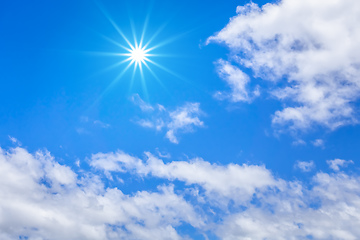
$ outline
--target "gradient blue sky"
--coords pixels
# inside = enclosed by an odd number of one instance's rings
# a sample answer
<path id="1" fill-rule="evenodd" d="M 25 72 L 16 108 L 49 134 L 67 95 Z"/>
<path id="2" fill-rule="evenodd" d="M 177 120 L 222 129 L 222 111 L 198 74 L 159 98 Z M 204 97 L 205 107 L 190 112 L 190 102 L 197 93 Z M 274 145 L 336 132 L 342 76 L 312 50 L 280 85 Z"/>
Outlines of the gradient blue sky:
<path id="1" fill-rule="evenodd" d="M 28 162 L 42 162 L 42 176 L 31 178 L 35 184 L 49 188 L 41 192 L 70 196 L 75 193 L 67 187 L 66 176 L 75 176 L 74 187 L 85 193 L 84 176 L 97 176 L 99 180 L 87 179 L 87 184 L 100 181 L 102 190 L 117 189 L 130 198 L 151 194 L 168 195 L 162 188 L 174 188 L 174 195 L 189 204 L 194 211 L 175 214 L 177 220 L 165 218 L 174 213 L 164 212 L 162 220 L 153 227 L 140 218 L 131 224 L 142 226 L 142 230 L 135 230 L 129 226 L 131 220 L 89 223 L 77 222 L 94 228 L 108 226 L 90 236 L 72 229 L 68 235 L 57 233 L 68 226 L 59 222 L 55 231 L 41 220 L 32 224 L 22 219 L 20 210 L 15 210 L 6 202 L 0 202 L 1 211 L 0 235 L 5 239 L 114 239 L 192 239 L 279 239 L 283 236 L 294 236 L 286 239 L 356 239 L 360 233 L 355 227 L 344 228 L 333 220 L 323 228 L 310 221 L 323 206 L 331 208 L 332 220 L 343 210 L 334 206 L 344 204 L 355 211 L 350 213 L 352 223 L 359 222 L 359 204 L 349 199 L 360 199 L 358 161 L 359 149 L 358 100 L 360 96 L 358 42 L 360 38 L 358 23 L 360 4 L 353 0 L 328 2 L 320 0 L 313 4 L 308 0 L 298 4 L 296 0 L 274 1 L 141 1 L 81 1 L 27 1 L 15 0 L 3 2 L 0 11 L 0 113 L 0 141 L 3 170 L 13 167 L 22 169 L 14 159 L 24 158 L 23 167 L 34 166 Z M 118 64 L 126 58 L 118 53 L 128 53 L 117 44 L 127 46 L 126 39 L 117 32 L 116 25 L 132 44 L 144 34 L 144 43 L 152 39 L 148 47 L 155 47 L 149 59 L 157 64 L 148 63 L 151 71 L 143 66 L 143 79 L 139 68 L 133 73 L 133 65 L 120 77 L 128 63 Z M 280 218 L 285 214 L 273 206 L 274 200 L 296 202 L 300 199 L 293 196 L 294 184 L 302 185 L 301 205 L 307 212 L 286 211 L 286 220 Z M 274 227 L 264 220 L 273 213 L 281 226 L 290 219 L 299 218 L 298 229 L 288 232 Z M 344 195 L 340 187 L 335 189 L 328 185 L 333 180 L 341 187 L 345 180 L 354 185 L 345 191 L 352 196 L 345 199 L 326 198 L 327 194 Z M 14 187 L 10 194 L 4 184 L 0 193 L 26 203 L 27 193 Z M 201 173 L 235 177 L 219 179 L 219 184 L 231 185 L 219 190 L 209 178 L 195 179 Z M 269 185 L 256 183 L 251 191 L 245 186 L 253 186 L 254 179 L 237 180 L 239 176 L 269 180 Z M 258 215 L 263 213 L 262 234 L 253 232 Z M 45 156 L 47 150 L 55 159 L 40 160 L 35 153 L 40 150 Z M 150 153 L 170 169 L 147 161 Z M 66 170 L 53 174 L 45 160 L 55 169 L 61 165 Z M 247 215 L 253 224 L 241 222 L 242 214 Z M 23 173 L 8 171 L 12 177 L 33 171 L 25 169 Z M 38 203 L 38 209 L 48 209 L 48 202 Z M 19 218 L 7 223 L 6 216 L 10 214 Z M 259 176 L 248 172 L 247 168 L 262 172 Z M 337 232 L 330 232 L 332 224 L 340 226 Z M 12 186 L 11 177 L 1 181 Z M 184 208 L 179 204 L 164 209 Z M 197 220 L 185 219 L 193 214 Z M 31 215 L 31 206 L 24 211 Z M 183 165 L 172 168 L 177 162 Z M 149 235 L 138 235 L 142 231 Z M 242 199 L 248 193 L 248 199 Z"/>

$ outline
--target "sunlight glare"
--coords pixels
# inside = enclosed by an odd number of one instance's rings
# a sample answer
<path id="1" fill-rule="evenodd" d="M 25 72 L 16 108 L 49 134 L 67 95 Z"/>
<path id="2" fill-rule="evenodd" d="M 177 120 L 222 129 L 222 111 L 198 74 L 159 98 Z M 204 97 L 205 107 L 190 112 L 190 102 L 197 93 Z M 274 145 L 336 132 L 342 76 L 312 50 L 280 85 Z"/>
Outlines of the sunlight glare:
<path id="1" fill-rule="evenodd" d="M 139 64 L 145 60 L 147 53 L 146 55 L 145 49 L 137 47 L 139 48 L 135 48 L 129 53 L 131 53 L 131 57 L 130 55 L 131 60 L 132 60 L 138 63 Z"/>
<path id="2" fill-rule="evenodd" d="M 163 46 L 179 38 L 181 35 L 162 41 L 154 45 L 151 44 L 164 28 L 166 24 L 163 24 L 149 39 L 145 40 L 145 34 L 148 23 L 149 14 L 147 15 L 141 34 L 139 41 L 137 41 L 136 32 L 132 19 L 130 22 L 133 37 L 133 41 L 129 40 L 116 23 L 103 8 L 99 6 L 100 9 L 111 24 L 126 43 L 125 45 L 115 40 L 101 34 L 100 35 L 106 40 L 125 50 L 125 52 L 115 53 L 103 53 L 101 54 L 113 56 L 112 55 L 125 57 L 125 58 L 105 69 L 105 71 L 115 68 L 123 64 L 127 63 L 126 67 L 124 68 L 105 90 L 102 95 L 110 89 L 117 82 L 124 76 L 130 67 L 133 67 L 132 76 L 130 80 L 130 88 L 132 88 L 136 73 L 139 71 L 141 83 L 145 96 L 147 96 L 146 83 L 144 73 L 144 66 L 150 73 L 160 84 L 161 86 L 165 88 L 161 81 L 152 69 L 150 65 L 157 67 L 184 81 L 183 77 L 182 77 L 163 66 L 159 63 L 156 62 L 151 58 L 156 57 L 170 56 L 168 55 L 152 53 L 154 50 Z"/>

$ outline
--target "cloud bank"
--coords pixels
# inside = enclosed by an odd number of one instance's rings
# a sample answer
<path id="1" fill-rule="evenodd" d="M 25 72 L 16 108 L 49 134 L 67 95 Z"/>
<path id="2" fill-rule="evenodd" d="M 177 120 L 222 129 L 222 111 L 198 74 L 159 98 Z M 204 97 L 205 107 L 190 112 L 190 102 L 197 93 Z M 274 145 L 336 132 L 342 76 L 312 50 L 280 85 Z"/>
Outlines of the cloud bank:
<path id="1" fill-rule="evenodd" d="M 8 150 L 0 149 L 0 234 L 2 239 L 192 239 L 192 236 L 181 231 L 181 226 L 186 225 L 205 238 L 209 234 L 221 239 L 358 239 L 360 235 L 359 225 L 360 221 L 360 176 L 350 175 L 333 166 L 342 166 L 343 161 L 334 160 L 328 162 L 336 172 L 316 172 L 309 184 L 277 178 L 265 166 L 238 164 L 221 165 L 213 164 L 199 158 L 183 161 L 164 161 L 147 152 L 144 160 L 123 152 L 94 154 L 89 160 L 92 170 L 85 172 L 76 172 L 68 166 L 59 164 L 49 152 L 41 151 L 31 154 L 25 148 L 17 147 Z M 127 194 L 115 187 L 106 187 L 108 179 L 102 175 L 103 171 L 113 175 L 129 174 L 135 178 L 163 180 L 158 186 L 150 190 L 140 190 Z M 173 185 L 174 181 L 183 182 L 185 185 Z"/>
<path id="2" fill-rule="evenodd" d="M 270 95 L 284 103 L 284 108 L 275 112 L 272 118 L 272 123 L 276 126 L 282 126 L 286 125 L 295 130 L 304 130 L 316 125 L 324 126 L 330 129 L 334 129 L 340 126 L 358 123 L 358 118 L 354 103 L 360 96 L 360 49 L 357 45 L 360 41 L 360 29 L 357 25 L 360 21 L 360 2 L 356 0 L 334 0 L 330 1 L 322 0 L 317 1 L 307 0 L 300 1 L 294 0 L 284 0 L 274 4 L 268 3 L 261 7 L 254 3 L 237 7 L 236 14 L 223 29 L 208 39 L 208 43 L 214 42 L 226 44 L 230 51 L 229 59 L 233 63 L 232 67 L 227 64 L 220 65 L 220 73 L 227 72 L 228 83 L 232 91 L 229 97 L 231 101 L 247 101 L 248 91 L 245 87 L 251 80 L 239 70 L 227 71 L 232 68 L 238 68 L 235 64 L 242 68 L 251 70 L 253 76 L 272 83 L 274 87 L 269 90 Z M 226 60 L 218 60 L 222 63 Z"/>

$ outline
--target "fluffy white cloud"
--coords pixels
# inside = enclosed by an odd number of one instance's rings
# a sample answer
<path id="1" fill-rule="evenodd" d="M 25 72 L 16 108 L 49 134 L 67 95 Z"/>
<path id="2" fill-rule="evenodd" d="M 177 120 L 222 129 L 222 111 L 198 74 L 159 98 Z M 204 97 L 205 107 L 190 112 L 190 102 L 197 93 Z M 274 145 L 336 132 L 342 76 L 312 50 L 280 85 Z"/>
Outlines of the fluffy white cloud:
<path id="1" fill-rule="evenodd" d="M 148 179 L 154 177 L 165 181 L 150 191 L 135 191 L 130 194 L 125 194 L 117 188 L 106 187 L 101 177 L 90 172 L 76 174 L 70 167 L 60 164 L 47 152 L 38 152 L 31 154 L 23 148 L 18 147 L 7 151 L 0 149 L 0 233 L 1 239 L 64 239 L 190 239 L 191 237 L 180 234 L 177 227 L 185 223 L 206 236 L 208 231 L 222 239 L 360 239 L 360 231 L 358 227 L 360 223 L 360 177 L 339 172 L 330 174 L 321 172 L 315 174 L 309 186 L 298 181 L 288 181 L 277 178 L 264 166 L 231 164 L 223 166 L 209 163 L 201 159 L 195 159 L 188 161 L 170 161 L 166 163 L 146 152 L 146 161 L 122 152 L 94 154 L 89 163 L 95 168 L 118 174 L 125 172 Z M 174 184 L 178 181 L 184 182 L 186 186 Z"/>
<path id="2" fill-rule="evenodd" d="M 126 195 L 116 188 L 105 188 L 99 177 L 89 174 L 79 177 L 69 167 L 58 164 L 48 152 L 38 152 L 30 155 L 24 148 L 16 148 L 9 151 L 0 150 L 0 233 L 1 239 L 17 239 L 21 236 L 30 239 L 146 239 L 182 239 L 175 229 L 183 221 L 199 228 L 203 223 L 202 218 L 196 214 L 192 206 L 179 195 L 174 192 L 173 186 L 159 186 L 157 192 L 149 192 L 143 191 L 135 192 L 131 195 Z"/>
<path id="3" fill-rule="evenodd" d="M 223 223 L 218 229 L 218 235 L 223 239 L 252 239 L 256 240 L 265 239 L 328 239 L 358 239 L 360 235 L 360 230 L 356 227 L 360 222 L 360 215 L 357 210 L 360 206 L 360 197 L 359 178 L 352 177 L 342 174 L 334 175 L 330 175 L 323 173 L 318 173 L 313 180 L 314 188 L 309 190 L 297 185 L 292 186 L 289 184 L 285 191 L 277 193 L 270 193 L 264 198 L 259 200 L 259 207 L 255 206 L 251 206 L 245 211 L 228 216 Z"/>
<path id="4" fill-rule="evenodd" d="M 330 168 L 334 170 L 335 171 L 340 171 L 340 167 L 345 167 L 349 164 L 351 164 L 354 162 L 350 160 L 346 161 L 348 160 L 337 159 L 333 159 L 335 160 L 328 160 L 326 161 Z"/>
<path id="5" fill-rule="evenodd" d="M 268 80 L 281 87 L 270 91 L 272 95 L 285 103 L 285 108 L 274 113 L 272 122 L 276 125 L 289 125 L 293 129 L 305 129 L 317 124 L 333 129 L 343 125 L 357 123 L 353 102 L 359 99 L 360 93 L 360 49 L 358 45 L 360 41 L 360 30 L 357 26 L 360 21 L 360 2 L 356 0 L 320 0 L 316 1 L 308 0 L 299 1 L 295 0 L 284 0 L 277 3 L 262 6 L 252 3 L 237 8 L 237 16 L 231 18 L 227 26 L 215 35 L 209 38 L 207 42 L 214 42 L 225 43 L 231 50 L 230 59 L 245 68 L 250 68 L 257 77 Z M 237 77 L 235 73 L 231 76 L 243 82 L 243 77 Z"/>
<path id="6" fill-rule="evenodd" d="M 201 127 L 205 125 L 199 118 L 203 113 L 200 108 L 200 103 L 187 103 L 183 106 L 179 107 L 172 111 L 167 109 L 163 106 L 159 104 L 152 106 L 142 100 L 138 94 L 137 94 L 132 97 L 134 104 L 138 105 L 143 112 L 147 112 L 151 114 L 151 117 L 147 119 L 141 119 L 136 122 L 141 126 L 147 128 L 152 128 L 161 131 L 164 127 L 166 130 L 166 138 L 168 138 L 170 142 L 178 144 L 179 140 L 177 136 L 179 133 L 190 132 L 194 131 L 194 127 Z"/>
<path id="7" fill-rule="evenodd" d="M 100 153 L 92 156 L 90 165 L 98 169 L 109 171 L 116 171 L 121 172 L 128 171 L 132 171 L 139 175 L 144 176 L 150 175 L 156 177 L 171 180 L 179 180 L 189 184 L 196 184 L 202 186 L 207 193 L 207 196 L 217 200 L 226 200 L 236 199 L 238 204 L 242 203 L 251 199 L 256 190 L 270 187 L 274 187 L 281 184 L 274 179 L 270 171 L 263 166 L 230 164 L 226 166 L 221 166 L 207 162 L 200 158 L 197 158 L 190 161 L 174 161 L 167 163 L 147 152 L 145 161 L 122 152 L 108 153 L 106 154 Z"/>
<path id="8" fill-rule="evenodd" d="M 110 158 L 118 166 L 113 170 L 130 171 L 134 174 L 142 176 L 154 176 L 172 181 L 177 180 L 182 181 L 189 185 L 200 185 L 205 191 L 203 196 L 198 196 L 198 204 L 208 204 L 214 208 L 220 203 L 220 212 L 212 213 L 221 216 L 221 221 L 210 224 L 220 239 L 344 239 L 356 239 L 360 237 L 360 231 L 357 226 L 360 222 L 360 214 L 356 211 L 360 206 L 360 178 L 342 173 L 338 174 L 317 173 L 314 177 L 310 189 L 298 181 L 288 181 L 277 179 L 263 166 L 249 165 L 238 165 L 232 164 L 225 166 L 220 166 L 198 159 L 187 161 L 174 161 L 166 163 L 147 152 L 145 161 L 122 152 L 94 155 L 91 160 L 99 163 L 95 166 L 101 169 L 101 161 L 107 162 Z M 301 164 L 306 171 L 315 165 L 312 162 Z M 224 210 L 224 206 L 232 206 L 231 212 Z M 196 195 L 200 194 L 195 189 Z"/>

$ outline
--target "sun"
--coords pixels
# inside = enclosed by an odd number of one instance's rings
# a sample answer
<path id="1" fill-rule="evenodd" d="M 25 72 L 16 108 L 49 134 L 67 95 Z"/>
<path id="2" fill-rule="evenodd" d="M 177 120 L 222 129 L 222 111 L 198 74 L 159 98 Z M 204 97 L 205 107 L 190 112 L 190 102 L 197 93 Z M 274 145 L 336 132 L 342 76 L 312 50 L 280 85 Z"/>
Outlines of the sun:
<path id="1" fill-rule="evenodd" d="M 131 44 L 129 44 L 129 48 L 124 48 L 129 52 L 121 55 L 129 57 L 124 61 L 130 61 L 130 65 L 135 64 L 135 69 L 138 65 L 141 70 L 142 68 L 142 64 L 148 65 L 145 63 L 151 61 L 147 58 L 152 55 L 148 53 L 150 50 L 151 49 L 146 49 L 146 46 L 141 47 L 141 42 L 139 46 L 135 41 L 135 46 L 134 46 Z"/>
<path id="2" fill-rule="evenodd" d="M 128 58 L 120 62 L 121 63 L 129 62 L 128 66 L 124 69 L 126 71 L 132 64 L 134 67 L 134 73 L 137 67 L 139 67 L 142 76 L 143 74 L 142 69 L 143 69 L 142 65 L 144 65 L 151 71 L 150 66 L 146 63 L 151 63 L 155 65 L 159 65 L 149 59 L 149 57 L 156 56 L 158 55 L 149 53 L 151 51 L 157 47 L 158 46 L 152 47 L 148 47 L 152 39 L 150 39 L 145 45 L 143 41 L 144 39 L 144 30 L 142 33 L 140 41 L 138 42 L 134 32 L 133 31 L 134 42 L 132 43 L 129 41 L 121 31 L 121 30 L 117 28 L 118 31 L 123 38 L 126 42 L 128 46 L 124 46 L 118 43 L 116 44 L 122 48 L 122 49 L 128 51 L 125 53 L 120 53 L 116 55 L 120 56 L 124 56 Z"/>
<path id="3" fill-rule="evenodd" d="M 120 80 L 125 78 L 123 78 L 132 66 L 133 68 L 132 75 L 126 78 L 129 82 L 129 92 L 133 86 L 135 81 L 139 80 L 144 92 L 145 96 L 147 96 L 147 82 L 148 80 L 144 73 L 144 70 L 153 77 L 152 79 L 156 80 L 163 89 L 167 90 L 161 79 L 157 76 L 156 72 L 151 68 L 155 67 L 170 74 L 179 79 L 184 80 L 184 78 L 156 61 L 161 57 L 172 57 L 175 55 L 163 54 L 157 53 L 157 49 L 174 41 L 183 35 L 183 34 L 166 39 L 156 43 L 156 39 L 165 26 L 165 23 L 157 29 L 153 34 L 148 37 L 145 37 L 145 33 L 148 25 L 149 15 L 146 17 L 139 39 L 132 21 L 130 21 L 133 39 L 127 37 L 105 10 L 105 9 L 99 6 L 104 15 L 119 34 L 120 38 L 113 39 L 99 33 L 101 37 L 113 44 L 122 49 L 120 52 L 98 52 L 98 54 L 121 57 L 118 61 L 103 70 L 103 71 L 107 71 L 121 67 L 121 71 L 117 75 L 111 82 L 101 95 L 102 96 L 109 90 Z"/>
<path id="4" fill-rule="evenodd" d="M 130 54 L 131 54 L 130 56 L 131 60 L 137 62 L 139 65 L 140 63 L 145 61 L 146 57 L 149 54 L 146 54 L 146 52 L 144 48 L 138 48 L 140 47 L 136 48 L 135 48 L 131 50 Z"/>

